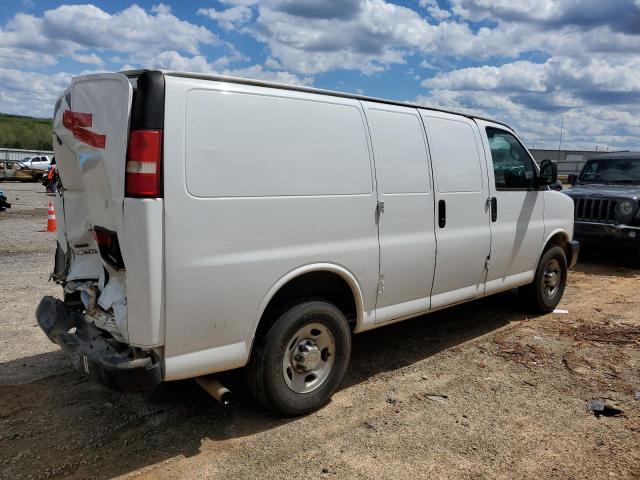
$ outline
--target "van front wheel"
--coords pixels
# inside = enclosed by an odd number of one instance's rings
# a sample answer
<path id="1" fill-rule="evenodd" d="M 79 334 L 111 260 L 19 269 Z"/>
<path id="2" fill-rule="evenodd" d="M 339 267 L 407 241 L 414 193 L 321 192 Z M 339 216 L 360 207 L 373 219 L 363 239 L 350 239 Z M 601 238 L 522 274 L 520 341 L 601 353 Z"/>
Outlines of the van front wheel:
<path id="1" fill-rule="evenodd" d="M 564 250 L 560 246 L 555 246 L 548 249 L 542 256 L 538 265 L 534 279 L 532 283 L 524 287 L 519 287 L 519 292 L 532 311 L 539 313 L 549 313 L 553 311 L 559 303 L 563 295 L 565 289 L 567 278 L 567 262 Z"/>
<path id="2" fill-rule="evenodd" d="M 351 333 L 346 319 L 343 313 L 333 305 L 324 301 L 316 300 L 301 303 L 282 313 L 261 338 L 257 338 L 247 369 L 248 387 L 258 401 L 278 415 L 285 416 L 297 416 L 319 408 L 329 400 L 343 378 L 349 361 L 351 348 Z"/>

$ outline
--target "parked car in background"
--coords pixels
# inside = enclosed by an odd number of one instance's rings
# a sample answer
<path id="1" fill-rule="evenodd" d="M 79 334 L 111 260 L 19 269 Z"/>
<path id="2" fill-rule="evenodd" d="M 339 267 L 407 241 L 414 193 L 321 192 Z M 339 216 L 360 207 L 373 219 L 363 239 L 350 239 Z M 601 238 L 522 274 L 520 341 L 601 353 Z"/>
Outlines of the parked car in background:
<path id="1" fill-rule="evenodd" d="M 21 162 L 13 161 L 0 162 L 0 181 L 4 181 L 11 180 L 28 182 L 32 181 L 36 181 L 42 178 L 45 174 L 42 170 L 37 170 L 21 166 Z"/>
<path id="2" fill-rule="evenodd" d="M 28 168 L 33 170 L 48 171 L 51 161 L 51 159 L 47 156 L 35 156 L 31 157 L 25 157 L 19 164 L 24 168 Z"/>
<path id="3" fill-rule="evenodd" d="M 588 247 L 602 247 L 610 249 L 626 248 L 633 265 L 640 268 L 640 152 L 622 152 L 601 155 L 588 160 L 578 175 L 569 175 L 569 182 L 573 187 L 564 192 L 573 199 L 575 206 L 575 236 Z"/>
<path id="4" fill-rule="evenodd" d="M 46 176 L 50 166 L 51 162 L 50 158 L 47 156 L 41 155 L 39 156 L 27 157 L 18 163 L 18 166 L 34 181 L 42 181 Z"/>
<path id="5" fill-rule="evenodd" d="M 579 245 L 573 239 L 573 204 L 567 196 L 547 188 L 557 180 L 557 166 L 546 159 L 538 166 L 513 130 L 501 122 L 408 104 L 301 87 L 214 76 L 141 71 L 77 77 L 58 101 L 54 111 L 55 155 L 63 186 L 56 196 L 56 210 L 64 218 L 57 230 L 58 248 L 53 276 L 64 288 L 64 300 L 44 296 L 35 316 L 49 338 L 59 344 L 84 374 L 118 391 L 142 391 L 165 381 L 186 379 L 244 367 L 249 388 L 261 403 L 280 415 L 299 415 L 324 405 L 341 382 L 351 356 L 351 335 L 517 287 L 523 303 L 536 312 L 551 313 L 561 300 L 570 268 L 576 261 Z"/>

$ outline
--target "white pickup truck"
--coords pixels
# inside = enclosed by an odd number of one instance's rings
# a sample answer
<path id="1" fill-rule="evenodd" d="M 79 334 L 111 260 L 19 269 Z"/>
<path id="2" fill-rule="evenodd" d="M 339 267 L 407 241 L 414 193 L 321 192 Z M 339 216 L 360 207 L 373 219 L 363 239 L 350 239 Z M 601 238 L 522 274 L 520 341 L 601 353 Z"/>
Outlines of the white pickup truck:
<path id="1" fill-rule="evenodd" d="M 18 164 L 23 168 L 28 168 L 34 170 L 39 170 L 45 172 L 47 172 L 51 164 L 51 159 L 47 156 L 35 156 L 31 157 L 26 157 Z"/>
<path id="2" fill-rule="evenodd" d="M 77 77 L 59 99 L 54 112 L 54 148 L 62 184 L 56 199 L 58 248 L 54 276 L 63 287 L 63 300 L 45 296 L 35 314 L 44 332 L 64 349 L 79 369 L 105 386 L 122 391 L 142 391 L 166 382 L 244 368 L 249 387 L 258 400 L 279 415 L 299 415 L 324 405 L 339 385 L 350 361 L 351 335 L 516 287 L 529 309 L 550 313 L 563 296 L 568 270 L 576 261 L 579 246 L 573 239 L 573 202 L 567 196 L 548 188 L 557 178 L 557 168 L 550 160 L 537 165 L 514 131 L 501 122 L 413 105 L 335 92 L 219 76 L 155 71 L 137 71 Z"/>

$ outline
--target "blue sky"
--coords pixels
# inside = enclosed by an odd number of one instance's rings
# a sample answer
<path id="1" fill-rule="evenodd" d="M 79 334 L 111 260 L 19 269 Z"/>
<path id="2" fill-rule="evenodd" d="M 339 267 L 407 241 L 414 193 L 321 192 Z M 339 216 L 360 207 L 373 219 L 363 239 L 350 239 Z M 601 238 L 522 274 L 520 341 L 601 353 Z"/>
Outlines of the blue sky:
<path id="1" fill-rule="evenodd" d="M 564 124 L 564 145 L 572 148 L 640 149 L 640 0 L 381 0 L 208 0 L 151 2 L 97 1 L 92 3 L 28 0 L 0 0 L 0 112 L 49 117 L 56 97 L 75 74 L 136 68 L 150 68 L 219 73 L 313 86 L 420 103 L 424 105 L 472 112 L 512 123 L 529 146 L 557 148 L 562 120 Z"/>

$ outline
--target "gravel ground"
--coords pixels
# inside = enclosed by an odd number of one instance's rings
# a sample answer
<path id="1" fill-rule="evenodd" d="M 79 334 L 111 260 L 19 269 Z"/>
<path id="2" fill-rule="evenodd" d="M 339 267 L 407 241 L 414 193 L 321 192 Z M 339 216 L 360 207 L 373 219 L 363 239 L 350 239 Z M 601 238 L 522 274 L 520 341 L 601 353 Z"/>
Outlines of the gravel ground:
<path id="1" fill-rule="evenodd" d="M 520 312 L 516 295 L 507 293 L 356 336 L 348 375 L 329 405 L 317 412 L 294 420 L 275 419 L 258 407 L 248 396 L 233 372 L 224 379 L 234 391 L 237 401 L 231 408 L 222 408 L 190 381 L 165 384 L 146 394 L 124 396 L 106 390 L 69 369 L 57 347 L 48 342 L 35 323 L 33 313 L 41 295 L 60 293 L 60 288 L 48 281 L 55 241 L 54 235 L 41 232 L 46 222 L 47 197 L 38 184 L 3 183 L 14 207 L 0 217 L 0 478 L 214 478 L 273 479 L 302 477 L 363 479 L 398 478 L 640 478 L 640 341 L 640 271 L 624 268 L 624 258 L 588 257 L 573 270 L 561 307 L 569 312 L 532 318 Z M 597 397 L 624 411 L 621 416 L 597 418 L 586 410 L 586 401 Z"/>

